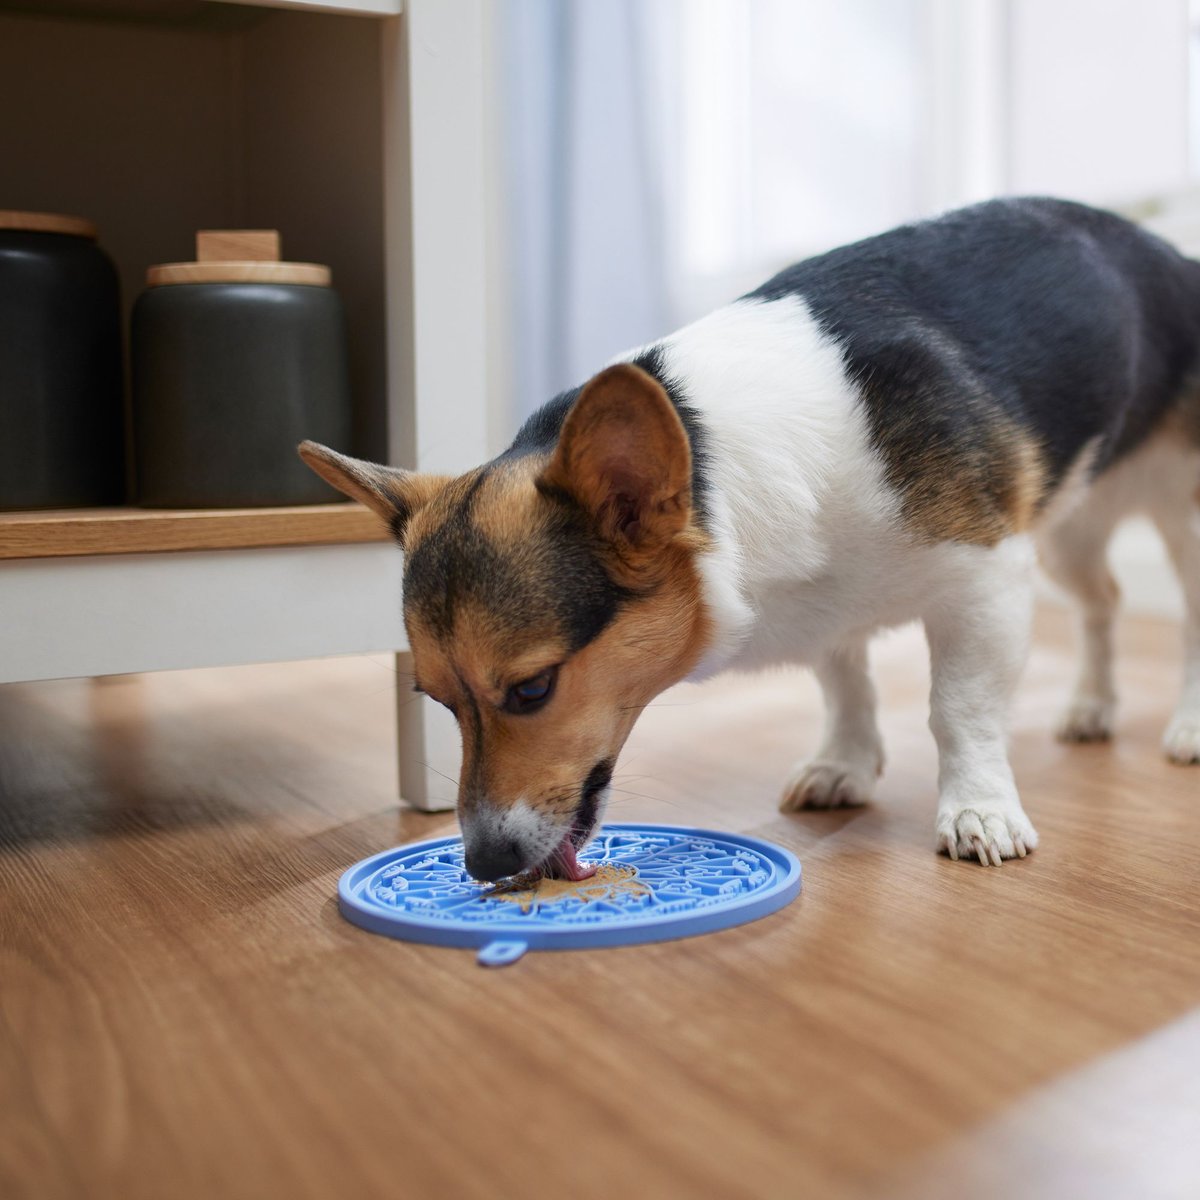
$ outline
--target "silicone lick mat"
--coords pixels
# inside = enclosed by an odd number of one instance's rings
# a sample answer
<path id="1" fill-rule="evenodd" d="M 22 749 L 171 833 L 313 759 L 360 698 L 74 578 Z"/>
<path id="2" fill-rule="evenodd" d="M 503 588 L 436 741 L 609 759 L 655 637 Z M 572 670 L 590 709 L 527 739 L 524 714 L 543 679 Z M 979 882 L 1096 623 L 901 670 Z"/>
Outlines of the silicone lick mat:
<path id="1" fill-rule="evenodd" d="M 621 823 L 604 826 L 578 856 L 585 862 L 599 864 L 601 878 L 555 885 L 545 899 L 519 891 L 498 892 L 494 885 L 477 883 L 464 869 L 462 840 L 451 837 L 410 844 L 369 857 L 344 872 L 339 883 L 339 908 L 344 917 L 367 930 L 404 940 L 479 949 L 479 963 L 495 967 L 516 961 L 528 949 L 579 949 L 634 944 L 687 937 L 739 925 L 773 913 L 793 900 L 802 886 L 800 861 L 786 849 L 752 837 L 665 825 Z"/>

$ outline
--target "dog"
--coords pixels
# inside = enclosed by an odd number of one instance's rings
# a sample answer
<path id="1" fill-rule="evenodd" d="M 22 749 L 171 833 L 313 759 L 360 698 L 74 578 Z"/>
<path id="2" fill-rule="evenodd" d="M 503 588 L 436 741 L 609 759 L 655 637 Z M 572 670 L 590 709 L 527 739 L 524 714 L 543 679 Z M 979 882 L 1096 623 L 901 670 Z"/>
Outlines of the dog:
<path id="1" fill-rule="evenodd" d="M 1187 596 L 1183 693 L 1163 739 L 1167 757 L 1180 764 L 1200 762 L 1200 265 L 1119 216 L 1069 202 L 1031 197 L 990 201 L 855 243 L 789 267 L 746 296 L 661 340 L 627 354 L 534 413 L 500 457 L 458 478 L 433 477 L 349 458 L 307 441 L 299 454 L 324 480 L 380 514 L 405 552 L 403 606 L 418 687 L 457 716 L 464 754 L 457 804 L 469 872 L 487 882 L 535 868 L 573 879 L 587 875 L 576 855 L 600 824 L 616 759 L 641 709 L 674 682 L 785 664 L 810 665 L 822 687 L 828 717 L 819 750 L 786 780 L 783 811 L 866 804 L 885 763 L 866 651 L 874 632 L 919 619 L 932 656 L 931 727 L 940 754 L 935 846 L 952 857 L 997 866 L 1038 846 L 1006 756 L 1006 710 L 1028 650 L 1034 558 L 1078 601 L 1083 667 L 1058 734 L 1068 742 L 1107 739 L 1113 728 L 1112 626 L 1118 594 L 1104 555 L 1114 524 L 1133 511 L 1149 513 L 1164 537 Z"/>

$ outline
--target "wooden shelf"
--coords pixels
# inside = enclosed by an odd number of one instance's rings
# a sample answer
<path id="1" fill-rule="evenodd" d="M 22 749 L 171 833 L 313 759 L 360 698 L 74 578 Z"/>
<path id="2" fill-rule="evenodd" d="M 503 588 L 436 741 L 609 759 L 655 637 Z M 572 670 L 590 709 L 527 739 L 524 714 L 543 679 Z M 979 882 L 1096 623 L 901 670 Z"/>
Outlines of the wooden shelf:
<path id="1" fill-rule="evenodd" d="M 348 543 L 381 542 L 391 538 L 381 520 L 361 504 L 348 502 L 323 505 L 251 509 L 153 510 L 128 507 L 0 513 L 0 559 L 8 559 Z"/>

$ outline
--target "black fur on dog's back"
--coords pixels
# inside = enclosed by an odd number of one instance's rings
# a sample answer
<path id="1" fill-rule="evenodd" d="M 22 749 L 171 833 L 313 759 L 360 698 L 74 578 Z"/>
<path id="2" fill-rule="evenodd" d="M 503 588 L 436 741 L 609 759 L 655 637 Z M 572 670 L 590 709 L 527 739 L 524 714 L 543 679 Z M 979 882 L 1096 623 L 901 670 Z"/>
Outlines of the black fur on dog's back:
<path id="1" fill-rule="evenodd" d="M 873 442 L 918 528 L 927 534 L 990 542 L 1004 533 L 1002 514 L 1022 482 L 1044 501 L 1085 446 L 1096 441 L 1093 471 L 1098 473 L 1140 445 L 1193 387 L 1200 341 L 1200 266 L 1123 218 L 1074 203 L 1038 198 L 992 201 L 883 234 L 789 267 L 748 296 L 751 301 L 801 296 L 822 328 L 839 342 L 848 371 L 863 397 Z M 948 495 L 951 476 L 962 494 Z"/>

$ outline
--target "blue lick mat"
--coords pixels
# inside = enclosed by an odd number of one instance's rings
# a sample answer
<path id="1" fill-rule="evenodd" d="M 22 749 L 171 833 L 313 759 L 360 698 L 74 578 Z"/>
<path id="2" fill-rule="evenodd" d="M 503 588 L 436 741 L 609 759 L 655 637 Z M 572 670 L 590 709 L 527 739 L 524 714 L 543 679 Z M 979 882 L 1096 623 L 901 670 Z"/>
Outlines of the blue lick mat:
<path id="1" fill-rule="evenodd" d="M 794 854 L 769 842 L 738 835 L 664 825 L 616 824 L 604 826 L 578 857 L 601 866 L 599 877 L 571 885 L 551 880 L 544 896 L 527 889 L 502 892 L 472 879 L 465 870 L 460 838 L 435 839 L 389 850 L 364 860 L 345 872 L 339 883 L 339 910 L 350 921 L 373 932 L 411 941 L 480 949 L 479 962 L 493 967 L 516 961 L 527 949 L 576 949 L 635 944 L 693 936 L 745 923 L 777 911 L 797 896 L 801 886 L 801 866 Z"/>

